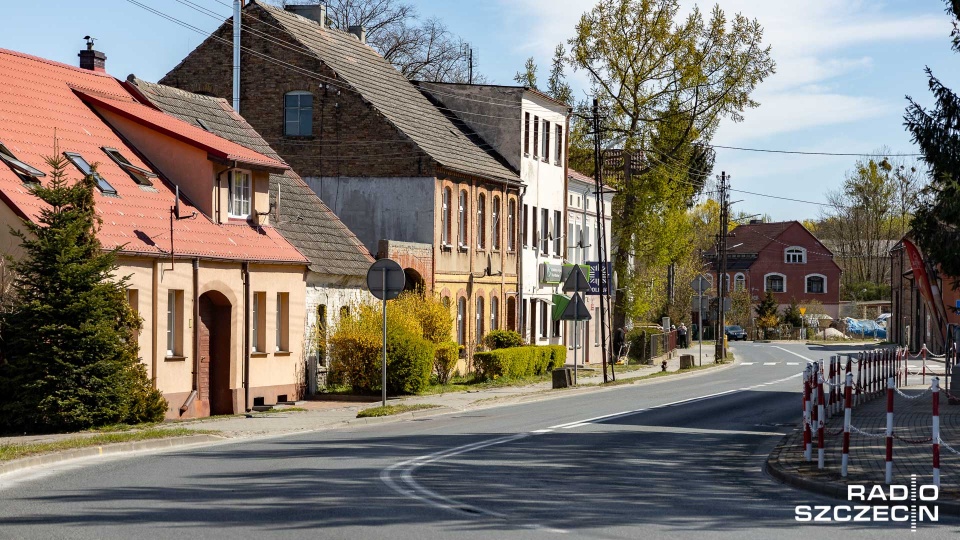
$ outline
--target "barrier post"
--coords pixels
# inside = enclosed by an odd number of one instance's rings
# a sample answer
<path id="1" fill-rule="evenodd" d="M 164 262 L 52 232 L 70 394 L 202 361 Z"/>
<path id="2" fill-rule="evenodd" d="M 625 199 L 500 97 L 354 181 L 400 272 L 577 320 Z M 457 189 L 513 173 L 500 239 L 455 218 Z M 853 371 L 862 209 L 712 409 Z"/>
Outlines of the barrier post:
<path id="1" fill-rule="evenodd" d="M 803 395 L 803 403 L 804 407 L 803 414 L 803 431 L 804 457 L 807 462 L 811 461 L 812 457 L 812 436 L 811 431 L 812 413 L 811 394 L 812 386 L 811 381 L 812 369 L 810 363 L 808 362 L 803 375 L 804 382 Z"/>
<path id="2" fill-rule="evenodd" d="M 847 477 L 848 473 L 849 454 L 850 432 L 852 409 L 852 390 L 853 378 L 851 373 L 847 373 L 845 378 L 844 397 L 844 422 L 842 448 L 841 477 Z"/>
<path id="3" fill-rule="evenodd" d="M 833 412 L 834 396 L 832 384 L 835 373 L 834 370 L 834 357 L 830 355 L 828 377 L 826 380 L 828 384 L 828 395 L 826 398 L 826 413 L 825 418 L 827 419 L 831 417 Z"/>
<path id="4" fill-rule="evenodd" d="M 886 434 L 886 469 L 885 480 L 888 485 L 892 484 L 893 480 L 893 436 L 894 414 L 894 392 L 895 384 L 892 377 L 887 380 L 887 411 Z"/>
<path id="5" fill-rule="evenodd" d="M 922 358 L 922 384 L 925 385 L 926 367 L 926 361 L 927 351 L 925 343 L 924 343 L 921 350 Z"/>
<path id="6" fill-rule="evenodd" d="M 934 377 L 932 381 L 932 432 L 933 479 L 934 485 L 940 487 L 940 441 L 939 408 L 940 389 L 939 384 L 939 377 Z"/>
<path id="7" fill-rule="evenodd" d="M 858 405 L 862 403 L 862 399 L 861 395 L 863 390 L 863 366 L 864 368 L 863 359 L 863 355 L 860 353 L 858 353 L 857 372 L 857 380 L 856 397 L 856 401 Z"/>
<path id="8" fill-rule="evenodd" d="M 819 371 L 817 380 L 818 400 L 817 410 L 818 414 L 818 469 L 824 469 L 825 447 L 825 426 L 823 385 L 823 381 L 822 359 L 819 363 Z"/>

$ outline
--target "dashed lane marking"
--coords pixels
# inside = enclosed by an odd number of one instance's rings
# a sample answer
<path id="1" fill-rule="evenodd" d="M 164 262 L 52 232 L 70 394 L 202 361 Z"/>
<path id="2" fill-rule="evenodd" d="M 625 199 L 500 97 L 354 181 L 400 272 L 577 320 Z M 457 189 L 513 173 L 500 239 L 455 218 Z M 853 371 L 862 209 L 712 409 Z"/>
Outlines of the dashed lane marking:
<path id="1" fill-rule="evenodd" d="M 778 364 L 778 362 L 766 362 L 762 364 L 765 366 L 774 366 Z"/>

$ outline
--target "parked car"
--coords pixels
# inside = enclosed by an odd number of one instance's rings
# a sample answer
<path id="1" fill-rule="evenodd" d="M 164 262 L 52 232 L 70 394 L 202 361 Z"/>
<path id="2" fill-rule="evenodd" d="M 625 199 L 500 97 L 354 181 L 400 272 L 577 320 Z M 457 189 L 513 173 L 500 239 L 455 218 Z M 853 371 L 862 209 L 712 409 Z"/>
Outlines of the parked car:
<path id="1" fill-rule="evenodd" d="M 747 340 L 747 334 L 745 330 L 738 325 L 730 325 L 725 327 L 725 333 L 729 341 Z"/>

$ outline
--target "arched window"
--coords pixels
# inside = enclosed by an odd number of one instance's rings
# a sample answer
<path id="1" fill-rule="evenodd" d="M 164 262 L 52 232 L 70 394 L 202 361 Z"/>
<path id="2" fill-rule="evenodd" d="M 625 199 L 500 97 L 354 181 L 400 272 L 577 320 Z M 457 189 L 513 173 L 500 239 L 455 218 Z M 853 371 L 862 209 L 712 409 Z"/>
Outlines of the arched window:
<path id="1" fill-rule="evenodd" d="M 486 198 L 484 194 L 480 194 L 478 197 L 477 206 L 477 218 L 476 222 L 477 226 L 477 249 L 485 249 L 486 231 L 486 221 L 485 217 L 486 207 Z"/>
<path id="2" fill-rule="evenodd" d="M 508 251 L 514 251 L 517 236 L 516 229 L 516 201 L 511 199 L 509 202 L 508 217 L 508 242 L 507 247 Z"/>
<path id="3" fill-rule="evenodd" d="M 492 232 L 492 249 L 496 251 L 500 250 L 501 240 L 501 225 L 500 221 L 501 204 L 501 200 L 499 196 L 494 196 L 491 210 L 492 214 L 491 222 Z"/>
<path id="4" fill-rule="evenodd" d="M 805 292 L 812 294 L 823 294 L 827 292 L 826 281 L 826 276 L 819 274 L 806 275 L 805 282 Z"/>
<path id="5" fill-rule="evenodd" d="M 793 246 L 785 249 L 785 263 L 792 264 L 805 264 L 806 262 L 807 249 L 797 246 Z"/>
<path id="6" fill-rule="evenodd" d="M 457 305 L 457 341 L 460 346 L 465 345 L 466 329 L 466 299 L 463 297 L 459 297 Z"/>
<path id="7" fill-rule="evenodd" d="M 736 273 L 734 280 L 734 291 L 740 291 L 745 290 L 745 275 L 742 273 Z"/>
<path id="8" fill-rule="evenodd" d="M 730 292 L 730 278 L 729 274 L 724 274 L 723 285 L 725 293 L 726 292 Z M 719 280 L 718 282 L 718 287 L 719 285 Z"/>
<path id="9" fill-rule="evenodd" d="M 441 215 L 441 244 L 445 246 L 450 246 L 451 228 L 451 189 L 447 187 L 443 189 Z"/>
<path id="10" fill-rule="evenodd" d="M 497 296 L 492 296 L 490 303 L 490 330 L 499 330 L 499 304 Z"/>
<path id="11" fill-rule="evenodd" d="M 285 94 L 284 99 L 284 134 L 287 136 L 312 136 L 313 109 L 313 96 L 310 92 L 304 91 L 295 91 Z"/>
<path id="12" fill-rule="evenodd" d="M 786 277 L 784 274 L 776 273 L 769 273 L 764 276 L 764 292 L 768 291 L 776 293 L 782 293 L 786 292 Z"/>
<path id="13" fill-rule="evenodd" d="M 465 250 L 468 246 L 467 239 L 468 226 L 467 222 L 468 210 L 467 192 L 461 189 L 459 197 L 459 230 L 458 247 Z"/>
<path id="14" fill-rule="evenodd" d="M 507 298 L 506 310 L 507 322 L 507 329 L 514 331 L 517 331 L 517 315 L 516 298 L 511 296 L 512 297 Z"/>
<path id="15" fill-rule="evenodd" d="M 484 300 L 482 296 L 478 296 L 476 302 L 476 342 L 480 343 L 484 335 L 485 319 L 484 304 Z"/>

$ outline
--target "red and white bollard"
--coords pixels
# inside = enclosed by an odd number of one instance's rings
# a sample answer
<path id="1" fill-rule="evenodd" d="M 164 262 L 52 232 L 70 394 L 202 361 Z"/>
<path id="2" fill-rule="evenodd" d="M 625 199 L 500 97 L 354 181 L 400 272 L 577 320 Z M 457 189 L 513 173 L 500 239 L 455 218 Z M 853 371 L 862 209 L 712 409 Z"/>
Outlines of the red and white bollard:
<path id="1" fill-rule="evenodd" d="M 823 372 L 822 368 L 823 360 L 819 361 L 819 367 L 817 381 L 817 400 L 818 452 L 818 469 L 824 469 L 825 453 L 825 404 L 823 388 Z"/>
<path id="2" fill-rule="evenodd" d="M 932 406 L 932 443 L 933 465 L 933 484 L 940 487 L 940 440 L 939 407 L 940 390 L 938 377 L 934 377 L 932 381 L 932 387 L 931 387 L 933 399 Z"/>
<path id="3" fill-rule="evenodd" d="M 813 371 L 810 363 L 808 363 L 804 372 L 803 404 L 804 408 L 803 413 L 803 429 L 804 457 L 807 462 L 811 461 L 812 457 L 812 435 L 811 431 L 812 413 L 812 402 L 811 400 Z"/>
<path id="4" fill-rule="evenodd" d="M 844 399 L 844 420 L 842 448 L 841 477 L 847 477 L 848 473 L 850 435 L 852 407 L 852 393 L 853 377 L 851 373 L 847 373 L 845 378 Z"/>
<path id="5" fill-rule="evenodd" d="M 895 383 L 892 377 L 887 380 L 887 412 L 886 435 L 886 469 L 885 480 L 888 485 L 892 484 L 893 478 L 893 437 L 894 415 L 894 393 Z"/>

